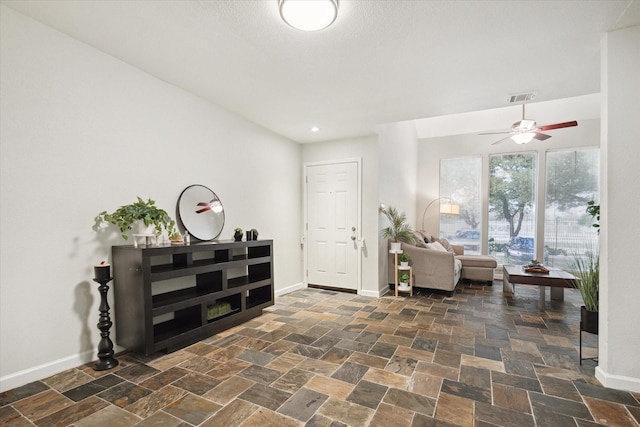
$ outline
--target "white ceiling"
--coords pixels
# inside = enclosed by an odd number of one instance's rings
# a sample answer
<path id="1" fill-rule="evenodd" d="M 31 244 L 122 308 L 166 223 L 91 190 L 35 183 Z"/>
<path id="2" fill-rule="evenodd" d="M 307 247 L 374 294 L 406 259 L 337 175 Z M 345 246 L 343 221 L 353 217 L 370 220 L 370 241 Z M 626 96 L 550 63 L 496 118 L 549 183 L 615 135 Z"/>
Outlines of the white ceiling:
<path id="1" fill-rule="evenodd" d="M 187 90 L 290 139 L 301 142 L 323 141 L 372 134 L 378 124 L 505 107 L 508 94 L 537 91 L 536 102 L 600 93 L 600 39 L 604 32 L 640 24 L 640 0 L 528 1 L 475 1 L 339 0 L 339 18 L 330 28 L 309 34 L 290 28 L 279 17 L 276 0 L 176 0 L 54 0 L 2 0 L 3 4 L 36 19 L 163 80 Z M 310 133 L 310 126 L 320 126 L 320 133 Z"/>

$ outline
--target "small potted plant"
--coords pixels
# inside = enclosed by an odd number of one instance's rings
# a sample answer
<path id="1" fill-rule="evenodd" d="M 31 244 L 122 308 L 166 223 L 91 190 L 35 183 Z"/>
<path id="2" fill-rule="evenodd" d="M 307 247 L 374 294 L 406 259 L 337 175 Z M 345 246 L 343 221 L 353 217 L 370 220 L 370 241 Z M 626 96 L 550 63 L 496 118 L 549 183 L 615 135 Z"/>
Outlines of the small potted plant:
<path id="1" fill-rule="evenodd" d="M 409 274 L 407 273 L 403 273 L 399 275 L 399 290 L 408 290 L 409 288 Z"/>
<path id="2" fill-rule="evenodd" d="M 408 264 L 411 259 L 409 255 L 410 254 L 405 253 L 401 253 L 398 258 L 400 263 L 400 267 L 404 268 L 408 268 Z"/>
<path id="3" fill-rule="evenodd" d="M 235 228 L 234 231 L 234 240 L 237 241 L 241 241 L 243 237 L 243 232 L 242 228 Z"/>
<path id="4" fill-rule="evenodd" d="M 382 207 L 381 212 L 385 214 L 389 222 L 389 226 L 383 229 L 382 232 L 383 237 L 388 238 L 391 243 L 391 251 L 396 253 L 400 251 L 401 246 L 400 243 L 402 242 L 414 244 L 415 240 L 411 227 L 406 222 L 406 214 L 400 214 L 395 207 L 390 207 L 387 209 Z"/>
<path id="5" fill-rule="evenodd" d="M 247 232 L 247 241 L 252 240 L 257 240 L 258 238 L 258 233 L 257 229 L 253 228 L 248 231 Z"/>
<path id="6" fill-rule="evenodd" d="M 97 231 L 103 223 L 108 223 L 116 225 L 119 229 L 123 238 L 127 241 L 128 237 L 127 232 L 131 230 L 138 224 L 144 224 L 145 227 L 152 227 L 157 235 L 166 230 L 169 236 L 174 236 L 178 234 L 175 229 L 175 221 L 169 216 L 165 210 L 158 208 L 153 200 L 149 199 L 146 201 L 137 196 L 137 201 L 131 204 L 121 206 L 112 213 L 105 211 L 98 214 L 95 219 L 95 224 L 93 228 Z"/>

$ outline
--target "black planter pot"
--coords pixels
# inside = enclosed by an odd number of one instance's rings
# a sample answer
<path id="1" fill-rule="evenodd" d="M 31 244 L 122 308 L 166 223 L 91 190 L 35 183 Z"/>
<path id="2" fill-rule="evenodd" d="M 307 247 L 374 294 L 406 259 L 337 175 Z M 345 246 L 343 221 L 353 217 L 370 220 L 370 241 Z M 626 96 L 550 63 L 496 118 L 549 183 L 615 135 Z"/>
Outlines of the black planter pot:
<path id="1" fill-rule="evenodd" d="M 593 334 L 598 334 L 598 312 L 590 311 L 586 310 L 586 306 L 581 306 L 581 326 L 580 326 L 582 330 Z"/>

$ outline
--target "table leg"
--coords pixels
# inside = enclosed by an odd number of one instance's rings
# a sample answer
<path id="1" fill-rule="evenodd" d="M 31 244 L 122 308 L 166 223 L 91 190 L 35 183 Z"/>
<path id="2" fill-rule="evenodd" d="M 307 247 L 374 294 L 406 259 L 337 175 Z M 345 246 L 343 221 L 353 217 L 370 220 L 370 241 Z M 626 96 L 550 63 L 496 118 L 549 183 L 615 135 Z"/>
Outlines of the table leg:
<path id="1" fill-rule="evenodd" d="M 399 253 L 395 252 L 394 257 L 394 265 L 395 285 L 395 296 L 398 297 L 399 276 L 398 271 L 398 254 Z"/>
<path id="2" fill-rule="evenodd" d="M 554 300 L 560 300 L 560 301 L 564 300 L 564 288 L 560 287 L 551 287 L 550 292 L 550 298 Z"/>
<path id="3" fill-rule="evenodd" d="M 508 281 L 508 276 L 506 272 L 507 271 L 503 271 L 503 292 L 512 293 L 513 295 L 514 291 L 514 288 L 512 284 Z"/>
<path id="4" fill-rule="evenodd" d="M 545 306 L 545 286 L 540 285 L 539 288 L 539 308 L 540 310 L 544 310 Z"/>

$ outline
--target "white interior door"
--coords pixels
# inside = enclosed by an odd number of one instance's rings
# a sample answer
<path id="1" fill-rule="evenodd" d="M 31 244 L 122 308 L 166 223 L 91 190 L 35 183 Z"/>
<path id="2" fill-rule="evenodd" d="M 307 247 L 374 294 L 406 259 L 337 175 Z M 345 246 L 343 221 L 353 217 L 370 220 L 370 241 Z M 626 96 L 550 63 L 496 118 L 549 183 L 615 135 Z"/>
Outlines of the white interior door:
<path id="1" fill-rule="evenodd" d="M 307 280 L 308 284 L 357 290 L 358 284 L 359 231 L 358 212 L 359 201 L 358 190 L 358 162 L 349 162 L 306 166 L 307 222 Z"/>

